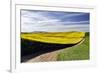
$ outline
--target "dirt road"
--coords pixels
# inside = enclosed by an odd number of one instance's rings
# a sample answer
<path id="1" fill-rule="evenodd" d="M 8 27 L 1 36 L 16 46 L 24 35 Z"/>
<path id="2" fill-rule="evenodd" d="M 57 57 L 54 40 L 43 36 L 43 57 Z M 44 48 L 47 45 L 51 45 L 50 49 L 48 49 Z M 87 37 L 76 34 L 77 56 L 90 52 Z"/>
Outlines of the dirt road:
<path id="1" fill-rule="evenodd" d="M 32 58 L 26 61 L 27 62 L 31 63 L 32 62 L 43 62 L 52 61 L 56 61 L 57 60 L 57 56 L 59 52 L 63 51 L 63 49 L 61 50 L 59 50 L 47 53 L 41 55 L 34 58 Z M 33 55 L 31 55 L 26 57 L 23 59 L 27 59 Z"/>
<path id="2" fill-rule="evenodd" d="M 63 51 L 65 49 L 62 49 L 58 50 L 46 53 L 40 55 L 35 57 L 32 56 L 34 55 L 30 55 L 22 57 L 22 58 L 26 64 L 28 61 L 29 63 L 38 62 L 42 62 L 55 61 L 57 60 L 57 57 L 58 53 Z M 80 45 L 85 39 L 84 39 L 78 44 L 74 46 L 76 46 Z M 68 49 L 67 47 L 66 49 Z"/>

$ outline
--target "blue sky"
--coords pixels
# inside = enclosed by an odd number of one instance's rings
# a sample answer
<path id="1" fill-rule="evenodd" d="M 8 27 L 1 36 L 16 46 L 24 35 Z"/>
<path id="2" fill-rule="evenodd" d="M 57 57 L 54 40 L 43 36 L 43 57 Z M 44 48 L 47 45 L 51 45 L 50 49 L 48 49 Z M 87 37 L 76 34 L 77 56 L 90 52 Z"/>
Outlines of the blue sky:
<path id="1" fill-rule="evenodd" d="M 74 31 L 83 31 L 88 32 L 89 30 L 89 26 L 90 22 L 89 13 L 79 12 L 69 12 L 53 11 L 49 11 L 33 10 L 21 10 L 21 32 L 31 32 L 38 31 L 53 32 L 59 32 Z"/>

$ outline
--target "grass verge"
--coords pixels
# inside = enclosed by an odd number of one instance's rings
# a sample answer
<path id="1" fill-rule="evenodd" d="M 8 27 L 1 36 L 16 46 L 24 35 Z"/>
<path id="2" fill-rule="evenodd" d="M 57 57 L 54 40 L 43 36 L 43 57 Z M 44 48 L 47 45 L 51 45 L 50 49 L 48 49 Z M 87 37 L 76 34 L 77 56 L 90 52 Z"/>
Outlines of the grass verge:
<path id="1" fill-rule="evenodd" d="M 60 61 L 73 60 L 88 60 L 89 58 L 89 32 L 86 32 L 85 36 L 85 40 L 83 41 L 84 42 L 76 46 L 70 48 L 66 48 L 61 52 L 58 54 L 57 60 Z"/>

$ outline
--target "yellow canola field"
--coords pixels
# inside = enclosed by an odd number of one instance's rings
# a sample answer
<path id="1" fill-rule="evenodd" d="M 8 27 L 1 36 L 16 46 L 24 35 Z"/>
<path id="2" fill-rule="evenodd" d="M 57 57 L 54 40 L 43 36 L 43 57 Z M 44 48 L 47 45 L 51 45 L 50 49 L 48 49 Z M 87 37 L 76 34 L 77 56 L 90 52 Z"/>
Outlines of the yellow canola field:
<path id="1" fill-rule="evenodd" d="M 50 43 L 63 44 L 75 44 L 81 41 L 85 36 L 85 32 L 45 32 L 41 33 L 43 32 L 40 32 L 36 33 L 21 33 L 21 38 L 24 39 L 32 41 L 37 41 L 46 43 Z"/>

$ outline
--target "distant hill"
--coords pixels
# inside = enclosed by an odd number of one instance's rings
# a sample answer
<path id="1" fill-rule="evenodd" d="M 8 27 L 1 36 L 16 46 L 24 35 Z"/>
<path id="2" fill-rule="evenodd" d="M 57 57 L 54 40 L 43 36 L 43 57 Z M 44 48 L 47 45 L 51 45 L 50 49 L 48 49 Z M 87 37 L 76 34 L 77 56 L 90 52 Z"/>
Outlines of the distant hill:
<path id="1" fill-rule="evenodd" d="M 20 32 L 25 34 L 32 33 L 61 33 L 72 32 L 81 32 L 79 31 L 72 31 L 60 32 L 52 32 L 40 31 L 35 31 L 31 32 Z"/>
<path id="2" fill-rule="evenodd" d="M 20 32 L 22 33 L 26 33 L 24 34 L 31 33 L 47 33 L 49 32 L 41 31 L 34 31 L 32 32 Z"/>

